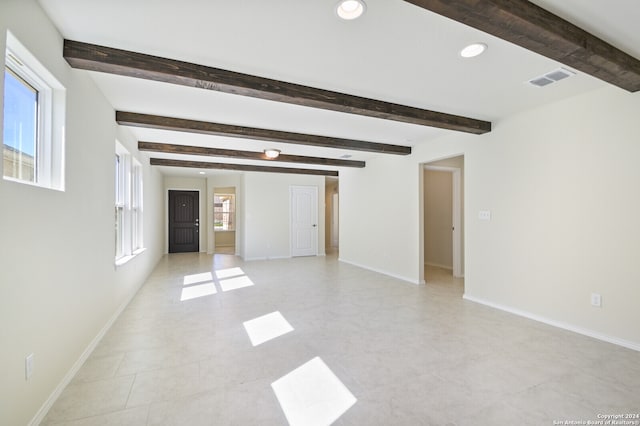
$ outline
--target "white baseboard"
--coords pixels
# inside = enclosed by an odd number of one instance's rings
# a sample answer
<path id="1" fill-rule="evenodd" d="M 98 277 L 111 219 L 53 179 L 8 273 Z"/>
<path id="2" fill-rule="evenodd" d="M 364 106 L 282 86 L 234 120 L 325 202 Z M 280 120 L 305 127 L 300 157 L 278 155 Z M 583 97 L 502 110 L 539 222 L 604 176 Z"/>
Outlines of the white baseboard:
<path id="1" fill-rule="evenodd" d="M 155 266 L 139 285 L 138 289 L 134 292 L 121 304 L 103 327 L 85 349 L 78 359 L 49 396 L 32 419 L 28 424 L 30 426 L 36 426 L 40 424 L 52 406 L 56 401 L 66 387 L 72 380 L 99 343 L 134 297 L 147 280 L 151 272 Z"/>
<path id="2" fill-rule="evenodd" d="M 494 303 L 489 301 L 464 294 L 463 299 L 488 306 L 500 310 L 556 327 L 597 339 L 603 341 L 621 346 L 630 349 L 640 351 L 640 343 L 614 337 L 592 330 L 584 328 L 567 323 L 551 319 L 525 311 L 507 306 Z"/>
<path id="3" fill-rule="evenodd" d="M 452 271 L 453 269 L 453 267 L 430 262 L 425 262 L 424 265 L 426 266 L 430 266 Z"/>
<path id="4" fill-rule="evenodd" d="M 382 270 L 374 268 L 369 267 L 358 263 L 346 260 L 342 258 L 337 259 L 341 262 L 374 272 L 389 276 L 400 280 L 408 282 L 412 284 L 422 285 L 426 284 L 424 280 L 417 280 L 410 278 L 402 276 Z"/>
<path id="5" fill-rule="evenodd" d="M 259 257 L 243 258 L 244 261 L 258 261 L 275 260 L 286 259 L 290 259 L 293 257 L 289 256 L 268 256 L 264 257 Z"/>
<path id="6" fill-rule="evenodd" d="M 326 256 L 326 254 L 324 253 L 317 253 L 319 254 L 308 256 L 275 256 L 259 257 L 243 258 L 244 261 L 258 261 L 275 260 L 288 259 L 292 259 L 298 257 L 315 257 Z"/>

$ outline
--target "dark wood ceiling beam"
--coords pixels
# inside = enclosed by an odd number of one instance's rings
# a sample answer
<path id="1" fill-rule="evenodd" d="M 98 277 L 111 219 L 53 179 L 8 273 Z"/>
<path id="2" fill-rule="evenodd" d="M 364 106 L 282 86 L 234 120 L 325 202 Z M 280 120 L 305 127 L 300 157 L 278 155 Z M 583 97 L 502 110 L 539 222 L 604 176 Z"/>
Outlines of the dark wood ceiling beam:
<path id="1" fill-rule="evenodd" d="M 108 73 L 176 84 L 315 108 L 323 109 L 458 131 L 480 134 L 491 131 L 490 122 L 361 97 L 220 69 L 144 54 L 64 39 L 63 56 L 71 66 L 75 68 Z"/>
<path id="2" fill-rule="evenodd" d="M 404 0 L 408 2 L 505 40 L 564 64 L 631 92 L 640 91 L 640 60 L 626 53 L 573 24 L 526 0 Z"/>
<path id="3" fill-rule="evenodd" d="M 191 161 L 187 161 L 168 159 L 151 158 L 149 163 L 153 166 L 160 166 L 179 167 L 203 169 L 216 169 L 225 170 L 248 171 L 273 173 L 294 174 L 314 175 L 325 176 L 339 176 L 339 171 L 313 169 L 309 169 L 263 166 L 207 162 Z"/>
<path id="4" fill-rule="evenodd" d="M 138 141 L 138 150 L 145 151 L 186 155 L 196 155 L 212 157 L 221 157 L 248 160 L 310 164 L 328 166 L 365 168 L 365 162 L 352 160 L 315 157 L 281 154 L 275 159 L 268 158 L 263 152 L 246 151 L 195 146 L 191 146 Z"/>
<path id="5" fill-rule="evenodd" d="M 329 137 L 255 128 L 168 117 L 128 112 L 116 111 L 116 122 L 121 125 L 166 130 L 250 139 L 338 149 L 363 151 L 388 154 L 406 155 L 411 154 L 411 147 L 378 143 L 373 142 Z"/>

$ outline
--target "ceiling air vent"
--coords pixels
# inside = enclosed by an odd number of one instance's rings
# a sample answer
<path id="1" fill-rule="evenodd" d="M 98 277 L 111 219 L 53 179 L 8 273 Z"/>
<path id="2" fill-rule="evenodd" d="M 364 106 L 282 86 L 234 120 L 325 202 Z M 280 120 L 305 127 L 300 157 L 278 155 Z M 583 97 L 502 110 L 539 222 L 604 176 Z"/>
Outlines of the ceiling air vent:
<path id="1" fill-rule="evenodd" d="M 529 83 L 531 84 L 538 87 L 543 87 L 554 82 L 554 80 L 549 79 L 545 77 L 540 77 L 530 80 Z"/>
<path id="2" fill-rule="evenodd" d="M 559 68 L 541 76 L 539 76 L 528 81 L 528 83 L 534 86 L 539 87 L 543 87 L 556 82 L 575 75 L 575 72 L 568 70 L 564 68 Z"/>

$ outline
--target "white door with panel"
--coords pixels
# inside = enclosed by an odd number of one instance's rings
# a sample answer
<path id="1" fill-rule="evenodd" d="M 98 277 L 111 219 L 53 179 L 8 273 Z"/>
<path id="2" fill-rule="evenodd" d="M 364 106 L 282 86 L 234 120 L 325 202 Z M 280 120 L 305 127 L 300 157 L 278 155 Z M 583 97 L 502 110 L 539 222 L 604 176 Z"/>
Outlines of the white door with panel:
<path id="1" fill-rule="evenodd" d="M 316 256 L 318 252 L 318 188 L 315 186 L 290 186 L 290 193 L 291 217 L 291 255 L 295 257 L 298 256 Z"/>

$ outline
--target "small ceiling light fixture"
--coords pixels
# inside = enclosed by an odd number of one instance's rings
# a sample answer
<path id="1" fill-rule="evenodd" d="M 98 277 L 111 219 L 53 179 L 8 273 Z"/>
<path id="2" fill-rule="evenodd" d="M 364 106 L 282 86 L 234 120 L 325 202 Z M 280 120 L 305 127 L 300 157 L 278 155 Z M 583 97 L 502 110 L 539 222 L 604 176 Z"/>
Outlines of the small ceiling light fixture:
<path id="1" fill-rule="evenodd" d="M 199 174 L 203 175 L 206 173 L 204 171 L 200 171 Z"/>
<path id="2" fill-rule="evenodd" d="M 487 48 L 487 45 L 483 43 L 474 43 L 467 46 L 460 51 L 460 56 L 466 58 L 470 58 L 478 56 L 484 52 Z"/>
<path id="3" fill-rule="evenodd" d="M 353 20 L 358 18 L 365 12 L 366 8 L 364 1 L 360 0 L 342 0 L 337 3 L 336 8 L 336 12 L 338 16 L 342 19 L 347 20 Z"/>
<path id="4" fill-rule="evenodd" d="M 279 156 L 281 151 L 276 149 L 265 149 L 264 152 L 265 156 L 270 159 L 274 159 L 278 157 Z"/>

